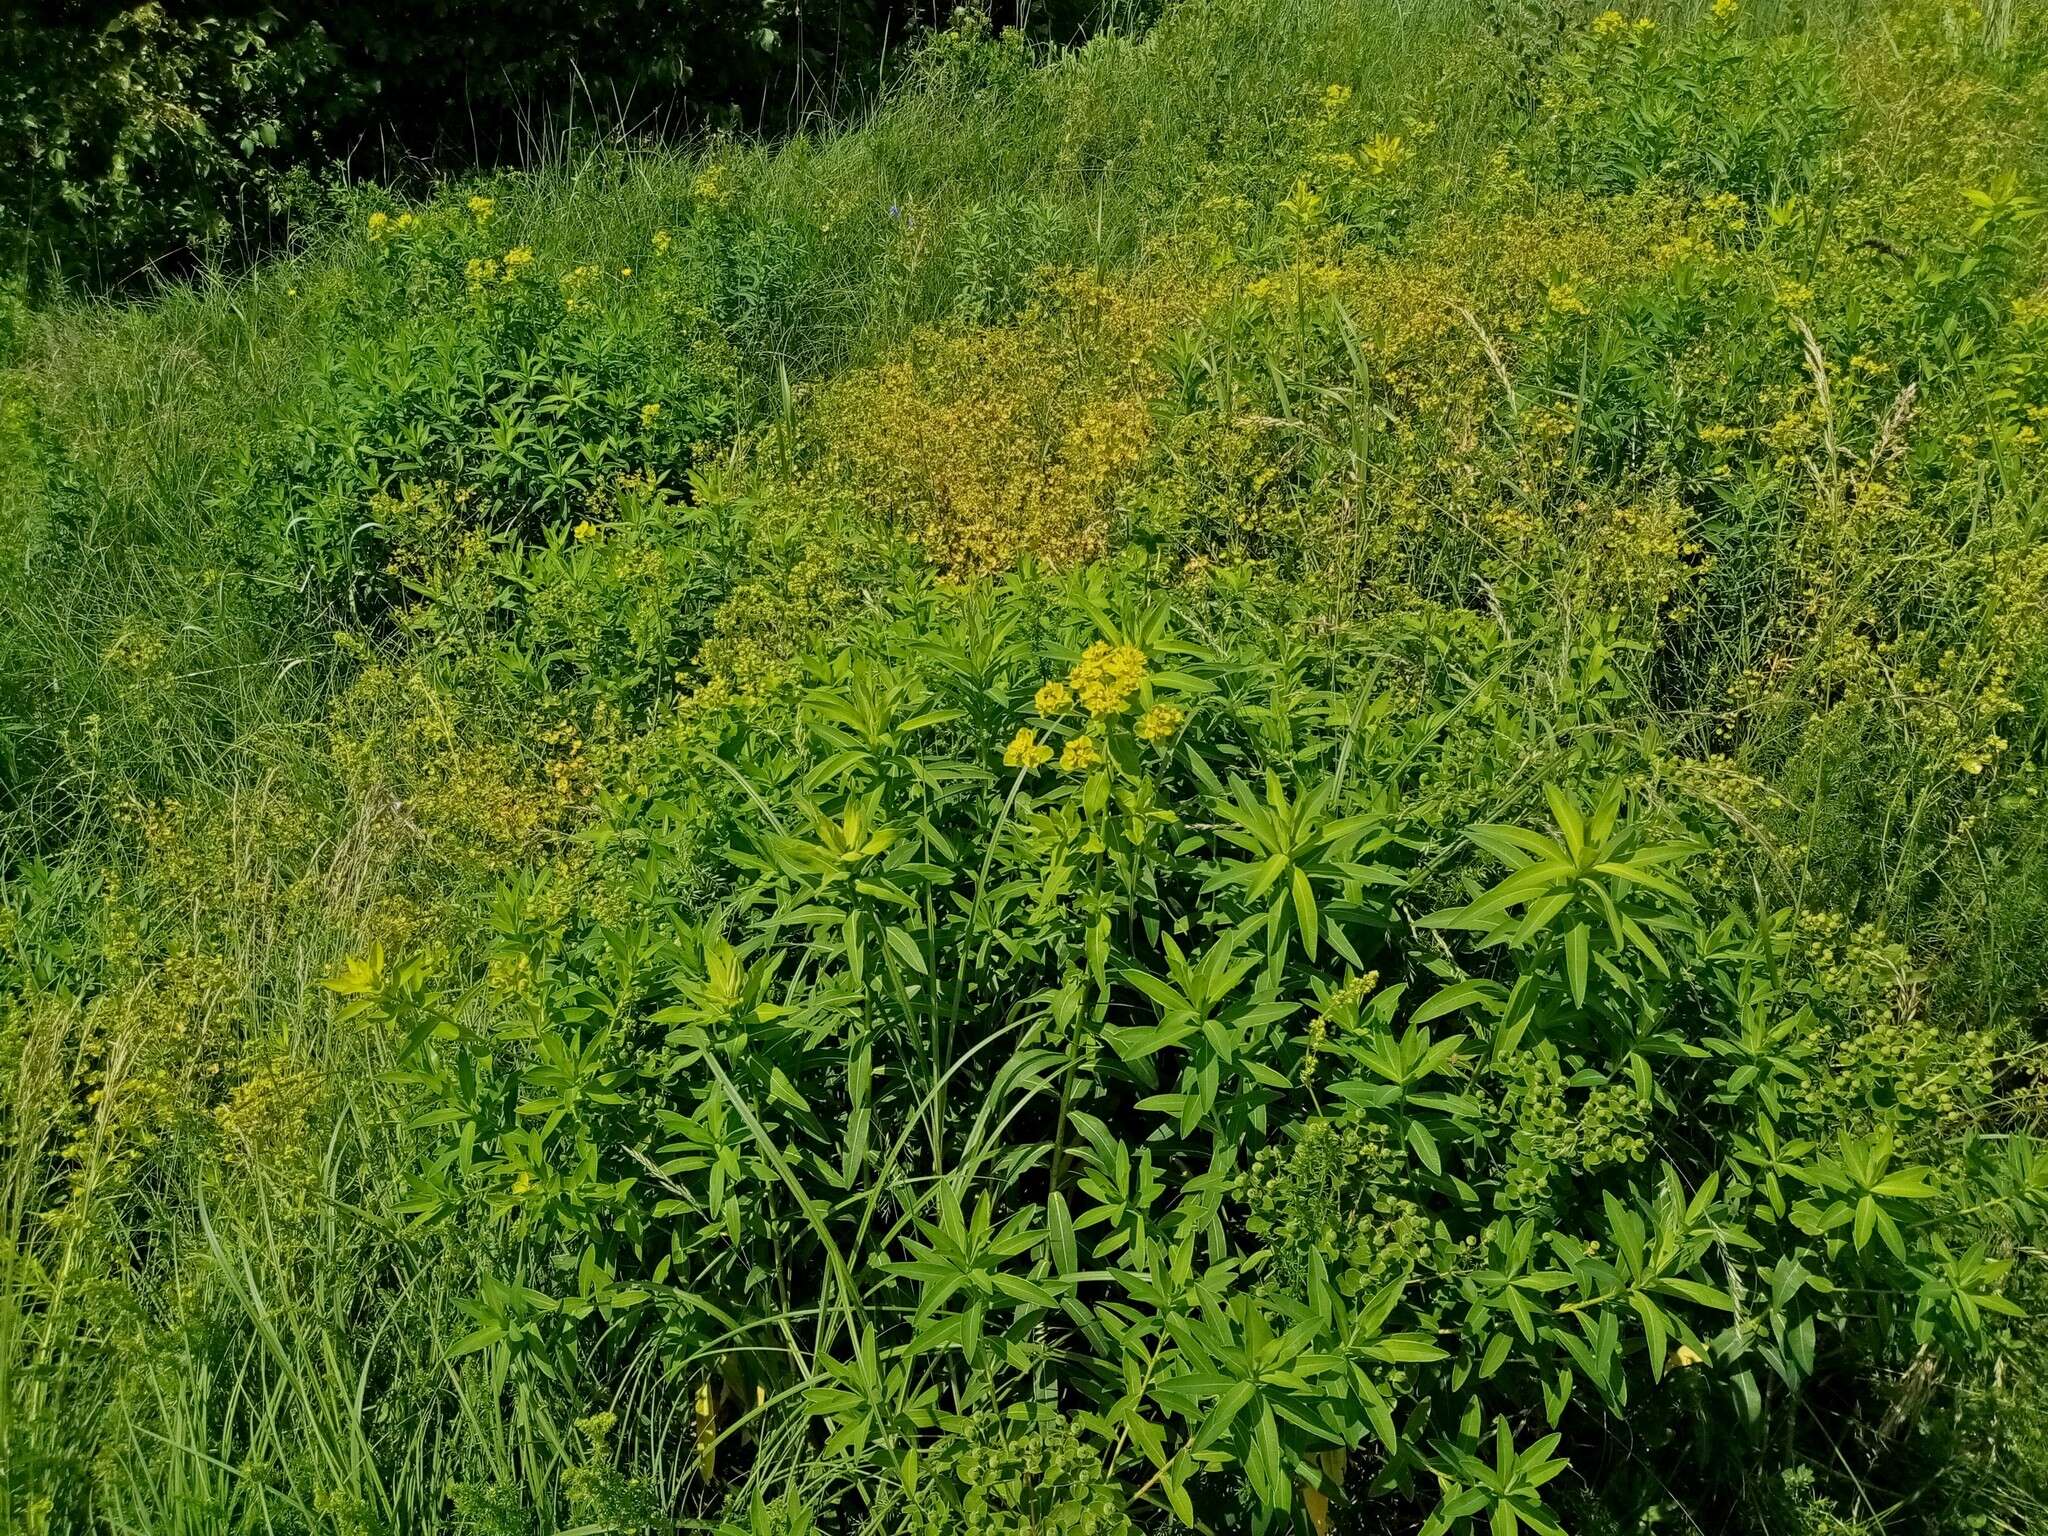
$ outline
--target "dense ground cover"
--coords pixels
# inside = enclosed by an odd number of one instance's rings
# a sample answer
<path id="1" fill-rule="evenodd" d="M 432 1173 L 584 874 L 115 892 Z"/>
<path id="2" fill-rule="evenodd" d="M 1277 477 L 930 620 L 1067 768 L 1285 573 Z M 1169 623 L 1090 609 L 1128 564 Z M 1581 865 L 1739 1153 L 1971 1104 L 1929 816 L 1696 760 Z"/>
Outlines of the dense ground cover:
<path id="1" fill-rule="evenodd" d="M 16 317 L 0 401 L 0 1062 L 6 1246 L 0 1280 L 0 1513 L 23 1531 L 1754 1531 L 2027 1531 L 2044 1519 L 2042 1020 L 2048 993 L 2047 225 L 2048 28 L 2031 9 L 1912 1 L 1615 11 L 1184 0 L 1152 26 L 1049 57 L 963 24 L 930 46 L 900 94 L 843 133 L 467 184 L 423 204 L 353 191 L 297 249 L 245 276 Z"/>

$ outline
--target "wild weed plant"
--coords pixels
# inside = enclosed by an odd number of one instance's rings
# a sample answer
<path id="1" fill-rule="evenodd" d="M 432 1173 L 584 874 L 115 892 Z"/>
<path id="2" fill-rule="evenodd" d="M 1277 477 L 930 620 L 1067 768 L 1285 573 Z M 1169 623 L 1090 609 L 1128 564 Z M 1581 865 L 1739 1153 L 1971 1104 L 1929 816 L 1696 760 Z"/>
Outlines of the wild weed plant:
<path id="1" fill-rule="evenodd" d="M 1050 56 L 969 25 L 929 48 L 901 94 L 843 132 L 689 156 L 617 155 L 413 203 L 352 191 L 301 252 L 143 304 L 22 312 L 0 402 L 0 841 L 2 1513 L 20 1530 L 472 1532 L 2021 1531 L 2043 1518 L 2041 1020 L 2048 997 L 2048 616 L 2043 26 L 2027 11 L 1940 3 L 1611 12 L 1192 1 Z"/>

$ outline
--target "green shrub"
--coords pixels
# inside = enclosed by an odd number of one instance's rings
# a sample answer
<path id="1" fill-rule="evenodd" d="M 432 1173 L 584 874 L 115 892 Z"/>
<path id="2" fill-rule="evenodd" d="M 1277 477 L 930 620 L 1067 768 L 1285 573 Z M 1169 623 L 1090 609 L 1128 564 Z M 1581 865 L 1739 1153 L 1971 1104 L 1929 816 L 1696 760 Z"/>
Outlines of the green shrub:
<path id="1" fill-rule="evenodd" d="M 269 559 L 289 558 L 317 593 L 352 611 L 391 602 L 408 578 L 468 530 L 531 537 L 568 515 L 599 516 L 623 476 L 679 485 L 703 443 L 730 429 L 737 385 L 730 351 L 704 311 L 667 232 L 659 232 L 640 265 L 567 264 L 498 238 L 494 200 L 478 194 L 464 210 L 368 213 L 363 227 L 379 258 L 361 323 L 273 445 L 259 478 L 257 522 L 270 525 Z"/>
<path id="2" fill-rule="evenodd" d="M 793 734 L 740 746 L 757 812 L 728 833 L 715 900 L 608 926 L 529 889 L 503 906 L 488 970 L 470 976 L 370 960 L 337 983 L 351 1011 L 404 1038 L 435 1145 L 402 1200 L 415 1217 L 530 1256 L 523 1283 L 486 1282 L 456 1350 L 571 1383 L 611 1357 L 695 1391 L 724 1460 L 771 1457 L 791 1413 L 815 1416 L 824 1452 L 802 1477 L 866 1489 L 872 1502 L 968 1499 L 957 1518 L 992 1520 L 969 1422 L 1064 1438 L 1074 1477 L 1206 1522 L 1387 1496 L 1440 1530 L 1470 1516 L 1555 1530 L 1545 1482 L 1604 1464 L 1620 1438 L 1730 1502 L 1729 1465 L 1799 1436 L 1805 1398 L 1932 1349 L 1967 1357 L 2009 1305 L 2003 1217 L 2034 1219 L 2047 1193 L 2027 1162 L 1949 1155 L 1975 1129 L 1996 1045 L 1919 1017 L 1883 958 L 1831 960 L 1785 916 L 1701 904 L 1687 874 L 1716 815 L 1589 753 L 1559 759 L 1540 824 L 1461 821 L 1456 738 L 1416 659 L 1385 677 L 1342 640 L 1299 651 L 1257 625 L 1225 650 L 1200 642 L 1201 608 L 1135 606 L 1085 582 L 1058 604 L 1028 579 L 993 597 L 907 593 L 896 617 L 814 666 Z M 1097 1497 L 1077 1491 L 1059 1515 L 1010 1516 L 1061 1530 Z"/>
<path id="3" fill-rule="evenodd" d="M 0 22 L 0 141 L 11 146 L 0 164 L 0 272 L 80 278 L 95 285 L 123 279 L 134 264 L 176 259 L 196 246 L 218 245 L 242 218 L 260 224 L 268 217 L 267 190 L 294 151 L 303 156 L 310 146 L 293 142 L 291 102 L 325 85 L 334 61 L 319 28 L 263 8 L 228 17 L 155 3 L 124 7 L 70 0 Z"/>
<path id="4" fill-rule="evenodd" d="M 1760 41 L 1745 34 L 1736 0 L 1717 0 L 1707 24 L 1667 37 L 1650 18 L 1608 10 L 1593 19 L 1586 35 L 1561 49 L 1539 87 L 1532 160 L 1565 180 L 1603 192 L 1622 192 L 1653 183 L 1733 193 L 1752 206 L 1764 206 L 1830 175 L 1830 153 L 1844 110 L 1825 58 L 1809 41 L 1789 36 Z"/>

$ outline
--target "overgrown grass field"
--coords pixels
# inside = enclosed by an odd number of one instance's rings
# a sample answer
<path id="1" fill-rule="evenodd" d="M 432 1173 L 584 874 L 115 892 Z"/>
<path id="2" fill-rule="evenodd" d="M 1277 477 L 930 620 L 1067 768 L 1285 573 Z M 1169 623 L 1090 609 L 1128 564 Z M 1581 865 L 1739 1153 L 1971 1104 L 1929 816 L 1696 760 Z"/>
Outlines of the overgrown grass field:
<path id="1" fill-rule="evenodd" d="M 10 311 L 0 342 L 0 1531 L 1102 1536 L 1128 1532 L 2019 1533 L 2048 1528 L 2048 1075 L 2048 16 L 2021 0 L 1728 0 L 1601 14 L 1548 0 L 1180 0 L 1053 54 L 964 21 L 927 42 L 904 83 L 859 120 L 774 143 L 606 152 L 409 202 L 354 185 L 270 261 L 133 299 Z"/>

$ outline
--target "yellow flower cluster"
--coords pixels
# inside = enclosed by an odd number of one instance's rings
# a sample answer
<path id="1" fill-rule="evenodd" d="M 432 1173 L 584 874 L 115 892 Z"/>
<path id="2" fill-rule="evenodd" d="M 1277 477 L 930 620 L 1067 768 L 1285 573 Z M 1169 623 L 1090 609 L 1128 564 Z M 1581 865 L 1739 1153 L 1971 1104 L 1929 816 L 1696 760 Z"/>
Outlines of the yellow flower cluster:
<path id="1" fill-rule="evenodd" d="M 1579 295 L 1574 284 L 1567 281 L 1550 285 L 1547 296 L 1547 308 L 1556 313 L 1582 316 L 1590 314 L 1590 308 Z"/>
<path id="2" fill-rule="evenodd" d="M 219 828 L 206 810 L 174 799 L 139 806 L 122 822 L 135 826 L 146 849 L 146 872 L 152 892 L 194 914 L 204 913 L 219 927 L 212 936 L 224 947 L 245 935 L 252 913 L 275 911 L 286 896 L 279 883 L 279 868 L 307 859 L 323 837 L 322 813 L 316 804 L 282 790 L 239 802 L 231 829 Z M 310 879 L 305 890 L 291 889 L 288 900 L 319 900 Z M 260 860 L 250 857 L 257 848 L 263 852 Z"/>
<path id="3" fill-rule="evenodd" d="M 558 801 L 569 802 L 587 799 L 595 792 L 596 782 L 591 763 L 586 756 L 584 739 L 572 721 L 563 720 L 537 734 L 538 742 L 551 750 L 544 767 L 548 783 Z"/>
<path id="4" fill-rule="evenodd" d="M 1124 713 L 1142 686 L 1148 669 L 1144 651 L 1137 646 L 1103 640 L 1091 643 L 1063 680 L 1048 680 L 1035 691 L 1032 702 L 1039 716 L 1051 719 L 1064 713 L 1077 702 L 1097 722 Z M 1158 704 L 1145 711 L 1135 726 L 1135 734 L 1144 741 L 1163 747 L 1185 725 L 1186 713 L 1174 704 Z M 1004 763 L 1012 768 L 1036 768 L 1052 758 L 1052 746 L 1041 741 L 1033 728 L 1020 728 L 1005 748 Z M 1102 746 L 1093 734 L 1084 733 L 1067 740 L 1060 754 L 1059 767 L 1066 772 L 1084 773 L 1107 762 Z"/>
<path id="5" fill-rule="evenodd" d="M 1588 508 L 1578 526 L 1588 537 L 1577 567 L 1582 590 L 1597 594 L 1604 607 L 1681 619 L 1687 614 L 1682 594 L 1711 567 L 1711 557 L 1688 533 L 1688 510 L 1678 497 L 1666 492 L 1606 508 Z"/>
<path id="6" fill-rule="evenodd" d="M 213 1109 L 213 1118 L 224 1142 L 223 1154 L 228 1164 L 285 1167 L 304 1154 L 306 1127 L 321 1088 L 318 1076 L 310 1070 L 281 1060 L 262 1063 L 229 1091 L 225 1099 Z"/>
<path id="7" fill-rule="evenodd" d="M 1129 645 L 1098 641 L 1088 647 L 1069 674 L 1067 683 L 1091 716 L 1099 718 L 1121 713 L 1142 684 L 1146 671 L 1146 659 L 1142 649 Z"/>
<path id="8" fill-rule="evenodd" d="M 1171 739 L 1185 723 L 1185 713 L 1177 707 L 1169 704 L 1157 704 L 1145 712 L 1135 727 L 1135 734 L 1141 739 L 1156 745 L 1162 745 Z"/>
<path id="9" fill-rule="evenodd" d="M 844 550 L 821 545 L 807 552 L 788 570 L 770 570 L 737 586 L 714 614 L 711 633 L 695 660 L 702 681 L 692 696 L 699 710 L 716 707 L 729 699 L 750 699 L 786 681 L 797 671 L 799 660 L 818 634 L 838 622 L 855 596 L 845 580 Z"/>
<path id="10" fill-rule="evenodd" d="M 465 276 L 472 293 L 480 290 L 485 284 L 493 282 L 513 283 L 534 263 L 534 253 L 530 247 L 520 246 L 507 251 L 502 261 L 495 257 L 471 258 L 465 263 Z"/>
<path id="11" fill-rule="evenodd" d="M 1349 980 L 1330 997 L 1325 1007 L 1310 1021 L 1301 1068 L 1301 1081 L 1304 1087 L 1312 1085 L 1317 1072 L 1319 1055 L 1326 1049 L 1332 1034 L 1340 1034 L 1348 1026 L 1355 1026 L 1360 1005 L 1377 988 L 1379 973 L 1375 970 Z"/>
<path id="12" fill-rule="evenodd" d="M 1102 554 L 1117 496 L 1153 441 L 1148 355 L 1175 315 L 1166 303 L 1122 295 L 1078 279 L 1047 277 L 1047 298 L 1015 323 L 966 331 L 926 330 L 877 366 L 849 373 L 820 393 L 808 418 L 807 488 L 874 512 L 949 576 L 970 577 L 1006 569 L 1026 557 L 1065 567 Z"/>
<path id="13" fill-rule="evenodd" d="M 714 163 L 699 173 L 692 181 L 692 194 L 701 201 L 716 205 L 724 203 L 730 197 L 730 190 L 726 184 L 726 167 L 722 164 Z"/>
<path id="14" fill-rule="evenodd" d="M 564 296 L 565 309 L 572 312 L 591 307 L 589 301 L 582 296 L 586 290 L 599 281 L 602 275 L 600 268 L 590 264 L 581 264 L 563 276 L 560 281 Z"/>
<path id="15" fill-rule="evenodd" d="M 406 849 L 438 878 L 495 877 L 516 866 L 542 836 L 561 825 L 567 807 L 538 780 L 522 747 L 494 739 L 473 720 L 459 717 L 459 704 L 414 668 L 368 667 L 336 706 L 329 723 L 328 752 L 344 785 L 385 808 L 378 833 Z"/>
<path id="16" fill-rule="evenodd" d="M 102 652 L 102 666 L 115 675 L 120 686 L 156 685 L 157 675 L 169 649 L 168 639 L 162 631 L 152 626 L 130 626 L 123 627 L 114 642 Z"/>
<path id="17" fill-rule="evenodd" d="M 478 195 L 468 199 L 467 207 L 479 226 L 487 224 L 493 216 L 495 209 L 494 200 L 489 197 Z"/>
<path id="18" fill-rule="evenodd" d="M 1653 31 L 1656 23 L 1646 16 L 1638 18 L 1632 24 L 1621 11 L 1609 9 L 1596 16 L 1591 24 L 1591 31 L 1596 38 L 1612 38 L 1631 32 L 1643 34 Z"/>
<path id="19" fill-rule="evenodd" d="M 1038 740 L 1036 733 L 1028 728 L 1020 728 L 1005 750 L 1004 757 L 1005 765 L 1012 768 L 1035 769 L 1051 759 L 1052 748 Z"/>

